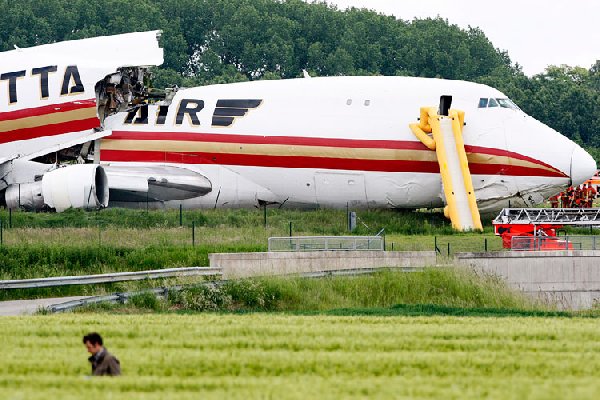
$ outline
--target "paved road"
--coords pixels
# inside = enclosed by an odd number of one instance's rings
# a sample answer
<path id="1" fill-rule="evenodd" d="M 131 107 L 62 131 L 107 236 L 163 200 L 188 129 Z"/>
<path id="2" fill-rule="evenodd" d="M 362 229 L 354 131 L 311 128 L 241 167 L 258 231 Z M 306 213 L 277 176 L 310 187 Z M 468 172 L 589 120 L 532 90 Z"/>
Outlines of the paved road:
<path id="1" fill-rule="evenodd" d="M 0 302 L 0 316 L 15 316 L 35 313 L 39 308 L 46 307 L 50 305 L 63 303 L 69 301 L 82 299 L 89 296 L 74 296 L 72 297 L 50 298 L 43 299 L 25 300 L 4 301 Z"/>

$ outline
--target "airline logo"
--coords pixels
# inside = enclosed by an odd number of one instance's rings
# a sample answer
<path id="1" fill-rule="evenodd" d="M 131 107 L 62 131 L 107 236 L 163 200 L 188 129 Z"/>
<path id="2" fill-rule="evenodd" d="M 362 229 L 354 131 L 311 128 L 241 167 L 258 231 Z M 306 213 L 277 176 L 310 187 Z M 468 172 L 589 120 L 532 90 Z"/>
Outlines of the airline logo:
<path id="1" fill-rule="evenodd" d="M 0 73 L 0 84 L 4 83 L 8 86 L 6 91 L 0 91 L 0 93 L 7 93 L 6 99 L 1 98 L 5 96 L 0 97 L 2 103 L 12 105 L 17 104 L 19 100 L 19 87 L 18 83 L 21 79 L 26 78 L 27 70 L 22 70 L 18 71 Z M 75 65 L 68 65 L 62 72 L 63 77 L 60 92 L 61 96 L 71 95 L 86 92 L 80 77 L 79 68 Z M 32 69 L 30 76 L 26 79 L 39 79 L 40 98 L 45 101 L 50 97 L 49 80 L 50 75 L 58 72 L 58 65 L 52 65 Z"/>
<path id="2" fill-rule="evenodd" d="M 52 136 L 72 132 L 79 132 L 89 130 L 101 126 L 97 115 L 95 99 L 73 100 L 56 104 L 50 99 L 81 97 L 85 94 L 85 88 L 81 79 L 79 70 L 76 65 L 70 65 L 60 69 L 57 65 L 50 65 L 26 70 L 6 72 L 0 73 L 0 109 L 4 110 L 0 114 L 0 144 L 21 140 L 27 140 L 45 136 Z M 21 87 L 23 79 L 36 79 L 39 83 L 39 94 L 32 94 L 40 99 L 40 107 L 18 108 L 24 97 Z M 53 85 L 50 81 L 54 74 L 59 74 Z"/>
<path id="3" fill-rule="evenodd" d="M 264 101 L 260 99 L 222 99 L 218 100 L 212 116 L 212 127 L 228 127 L 234 124 L 236 119 L 244 117 L 251 110 L 258 108 Z M 186 119 L 190 126 L 201 126 L 199 115 L 205 108 L 205 101 L 196 99 L 182 99 L 176 107 L 177 110 L 175 116 L 174 125 L 182 125 Z M 147 125 L 151 123 L 149 119 L 149 105 L 142 105 L 129 111 L 124 120 L 124 124 Z M 155 119 L 153 123 L 158 126 L 165 125 L 171 106 L 159 106 Z"/>
<path id="4" fill-rule="evenodd" d="M 218 100 L 212 119 L 212 126 L 227 127 L 232 125 L 236 118 L 242 117 L 246 115 L 250 109 L 258 108 L 262 104 L 262 100 L 254 99 L 243 100 L 227 99 Z"/>

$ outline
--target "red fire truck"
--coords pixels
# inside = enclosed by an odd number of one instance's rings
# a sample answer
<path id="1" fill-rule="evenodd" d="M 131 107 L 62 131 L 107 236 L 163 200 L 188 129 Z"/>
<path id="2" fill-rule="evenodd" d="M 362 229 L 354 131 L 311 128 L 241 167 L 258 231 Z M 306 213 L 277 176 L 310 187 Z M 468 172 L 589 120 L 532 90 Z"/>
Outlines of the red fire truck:
<path id="1" fill-rule="evenodd" d="M 502 237 L 504 248 L 515 250 L 573 250 L 573 243 L 558 236 L 557 231 L 566 226 L 600 226 L 600 209 L 560 208 L 505 208 L 493 221 L 495 234 Z"/>

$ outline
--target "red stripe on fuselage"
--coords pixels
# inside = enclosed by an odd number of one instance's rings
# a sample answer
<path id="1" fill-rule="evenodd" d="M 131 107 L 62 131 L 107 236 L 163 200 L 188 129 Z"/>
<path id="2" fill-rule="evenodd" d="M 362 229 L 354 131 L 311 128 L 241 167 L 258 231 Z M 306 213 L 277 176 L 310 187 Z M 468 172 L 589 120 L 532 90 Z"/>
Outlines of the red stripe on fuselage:
<path id="1" fill-rule="evenodd" d="M 262 144 L 266 145 L 273 144 L 279 145 L 320 146 L 346 148 L 365 148 L 411 150 L 431 151 L 419 141 L 406 141 L 324 138 L 283 136 L 265 136 L 230 134 L 215 134 L 184 132 L 147 132 L 125 131 L 114 131 L 108 139 L 117 140 L 144 140 L 189 141 L 219 143 Z M 543 162 L 521 154 L 501 149 L 465 145 L 465 152 L 508 157 L 533 163 L 551 169 L 556 173 L 547 170 L 543 176 L 567 177 L 563 172 Z M 534 168 L 506 165 L 503 171 L 510 167 L 511 170 L 523 169 L 538 170 Z"/>
<path id="2" fill-rule="evenodd" d="M 536 159 L 517 153 L 505 150 L 500 149 L 483 147 L 477 146 L 465 145 L 465 151 L 468 153 L 475 153 L 492 155 L 497 156 L 502 156 L 516 159 L 526 161 L 546 167 L 551 169 L 558 173 L 562 176 L 566 176 L 561 171 L 554 167 L 548 164 Z"/>
<path id="3" fill-rule="evenodd" d="M 144 132 L 122 131 L 114 131 L 108 139 L 115 140 L 156 140 L 179 141 L 191 141 L 217 143 L 263 144 L 266 145 L 288 145 L 347 148 L 363 148 L 415 150 L 428 150 L 428 148 L 418 141 L 367 140 L 359 139 L 347 139 L 304 137 L 280 136 L 264 136 L 229 134 L 186 133 L 172 132 Z"/>
<path id="4" fill-rule="evenodd" d="M 54 136 L 67 133 L 75 132 L 79 132 L 96 128 L 100 125 L 98 118 L 90 118 L 88 119 L 71 121 L 58 124 L 51 124 L 38 127 L 21 129 L 0 133 L 0 144 L 21 140 L 26 140 L 49 136 Z"/>
<path id="5" fill-rule="evenodd" d="M 53 104 L 35 108 L 30 108 L 0 113 L 0 121 L 16 120 L 18 119 L 30 117 L 41 116 L 61 112 L 65 112 L 87 108 L 96 108 L 96 102 L 93 98 L 89 100 L 81 100 L 65 103 Z"/>
<path id="6" fill-rule="evenodd" d="M 290 168 L 309 168 L 366 171 L 393 172 L 439 173 L 439 164 L 433 161 L 395 160 L 376 160 L 318 157 L 294 156 L 282 156 L 218 153 L 187 152 L 138 151 L 122 150 L 101 150 L 101 161 L 106 162 L 139 162 L 195 164 L 212 164 L 246 166 Z M 494 175 L 564 177 L 552 171 L 542 169 L 500 164 L 470 164 L 470 172 L 475 175 Z"/>

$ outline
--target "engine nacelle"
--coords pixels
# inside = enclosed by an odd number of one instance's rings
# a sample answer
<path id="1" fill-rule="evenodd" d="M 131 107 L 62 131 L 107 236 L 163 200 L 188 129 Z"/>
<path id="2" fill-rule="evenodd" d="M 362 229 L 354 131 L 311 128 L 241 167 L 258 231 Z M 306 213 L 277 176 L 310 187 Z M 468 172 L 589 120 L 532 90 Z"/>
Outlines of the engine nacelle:
<path id="1" fill-rule="evenodd" d="M 45 173 L 40 181 L 22 184 L 12 184 L 6 189 L 5 200 L 8 208 L 20 208 L 30 211 L 36 211 L 53 209 L 60 213 L 69 208 L 98 209 L 108 207 L 109 191 L 107 175 L 101 165 L 83 164 L 81 165 L 73 165 L 61 168 Z"/>

